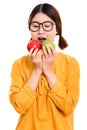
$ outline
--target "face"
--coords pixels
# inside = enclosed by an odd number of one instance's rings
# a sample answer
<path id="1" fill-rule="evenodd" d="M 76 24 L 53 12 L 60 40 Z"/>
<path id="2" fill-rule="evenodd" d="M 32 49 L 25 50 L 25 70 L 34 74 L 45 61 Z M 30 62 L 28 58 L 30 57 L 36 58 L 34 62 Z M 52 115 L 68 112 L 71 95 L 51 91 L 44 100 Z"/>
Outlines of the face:
<path id="1" fill-rule="evenodd" d="M 49 21 L 53 23 L 54 23 L 52 26 L 53 26 L 52 30 L 48 31 L 44 30 L 42 26 L 42 24 L 41 24 L 39 29 L 35 32 L 30 31 L 31 37 L 33 39 L 40 40 L 38 41 L 42 42 L 47 39 L 54 41 L 54 39 L 57 33 L 56 29 L 56 25 L 55 24 L 53 20 L 49 17 L 43 13 L 39 13 L 37 14 L 36 14 L 34 18 L 33 17 L 32 22 L 37 21 L 35 22 L 41 23 L 46 22 L 44 21 Z M 45 23 L 47 24 L 43 25 L 45 29 L 46 26 L 46 28 L 50 28 L 49 24 Z M 34 25 L 33 26 L 37 28 L 37 26 L 34 22 Z"/>

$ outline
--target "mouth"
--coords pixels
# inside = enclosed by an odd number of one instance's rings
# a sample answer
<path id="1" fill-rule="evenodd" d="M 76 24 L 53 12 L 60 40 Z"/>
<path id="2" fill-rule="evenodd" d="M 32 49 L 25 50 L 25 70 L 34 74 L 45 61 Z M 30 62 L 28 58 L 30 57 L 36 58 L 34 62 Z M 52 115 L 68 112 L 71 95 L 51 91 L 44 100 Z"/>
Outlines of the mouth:
<path id="1" fill-rule="evenodd" d="M 41 43 L 47 39 L 45 38 L 38 38 L 38 41 Z"/>

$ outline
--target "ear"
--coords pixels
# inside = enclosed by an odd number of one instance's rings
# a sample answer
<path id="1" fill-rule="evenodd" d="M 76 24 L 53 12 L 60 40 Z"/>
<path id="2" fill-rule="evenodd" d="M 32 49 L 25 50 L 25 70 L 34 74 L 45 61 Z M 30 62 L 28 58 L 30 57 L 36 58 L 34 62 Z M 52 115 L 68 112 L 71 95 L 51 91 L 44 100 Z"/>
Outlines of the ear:
<path id="1" fill-rule="evenodd" d="M 58 35 L 58 32 L 56 32 L 56 35 Z"/>
<path id="2" fill-rule="evenodd" d="M 59 33 L 56 29 L 56 35 L 60 34 Z"/>

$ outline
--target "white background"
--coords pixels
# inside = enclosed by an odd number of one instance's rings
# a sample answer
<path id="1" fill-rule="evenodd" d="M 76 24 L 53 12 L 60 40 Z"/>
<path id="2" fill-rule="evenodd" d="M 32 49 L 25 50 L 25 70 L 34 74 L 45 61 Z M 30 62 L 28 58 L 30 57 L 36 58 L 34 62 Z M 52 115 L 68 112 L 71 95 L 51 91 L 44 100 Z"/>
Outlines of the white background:
<path id="1" fill-rule="evenodd" d="M 87 91 L 86 93 L 87 87 L 87 57 L 86 59 L 87 51 L 86 47 L 87 41 L 87 12 L 86 0 L 35 0 L 1 0 L 0 3 L 0 130 L 15 130 L 15 129 L 19 115 L 18 114 L 11 105 L 9 101 L 8 95 L 10 83 L 10 76 L 11 66 L 14 60 L 28 53 L 26 48 L 28 40 L 30 39 L 27 22 L 28 21 L 28 17 L 30 12 L 33 8 L 35 6 L 39 3 L 42 3 L 47 2 L 53 4 L 59 11 L 62 19 L 63 27 L 63 35 L 67 40 L 69 44 L 69 48 L 66 49 L 65 52 L 76 57 L 79 62 L 80 66 L 81 75 L 80 82 L 80 98 L 77 106 L 75 110 L 74 125 L 75 130 L 87 130 Z"/>

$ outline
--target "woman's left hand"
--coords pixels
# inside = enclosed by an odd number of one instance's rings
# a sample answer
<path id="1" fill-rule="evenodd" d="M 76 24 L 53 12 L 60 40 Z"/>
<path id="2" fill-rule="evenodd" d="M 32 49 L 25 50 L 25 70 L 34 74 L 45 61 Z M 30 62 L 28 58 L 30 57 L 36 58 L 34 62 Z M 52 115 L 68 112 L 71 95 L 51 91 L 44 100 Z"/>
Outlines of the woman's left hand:
<path id="1" fill-rule="evenodd" d="M 42 62 L 43 66 L 43 72 L 45 75 L 51 72 L 52 70 L 52 68 L 53 62 L 57 54 L 57 53 L 54 48 L 50 45 L 45 45 L 47 46 L 43 47 L 43 62 L 42 60 L 43 64 Z"/>

